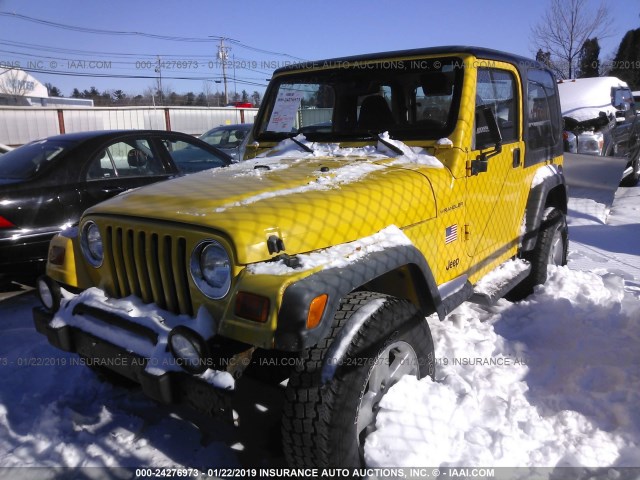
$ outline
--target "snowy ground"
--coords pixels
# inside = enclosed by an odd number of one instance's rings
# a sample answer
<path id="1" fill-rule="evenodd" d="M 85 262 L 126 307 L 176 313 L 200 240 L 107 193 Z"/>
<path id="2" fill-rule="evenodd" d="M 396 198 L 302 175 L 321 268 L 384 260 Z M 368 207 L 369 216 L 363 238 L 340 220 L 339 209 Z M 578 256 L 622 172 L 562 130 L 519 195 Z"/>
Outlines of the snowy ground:
<path id="1" fill-rule="evenodd" d="M 405 378 L 386 395 L 378 419 L 378 430 L 367 440 L 366 455 L 369 466 L 595 467 L 624 466 L 640 467 L 640 265 L 640 187 L 618 190 L 611 210 L 601 192 L 586 187 L 574 190 L 570 206 L 571 243 L 568 267 L 553 269 L 549 281 L 524 302 L 513 303 L 503 300 L 490 309 L 466 303 L 443 322 L 429 318 L 435 341 L 438 365 L 436 381 Z M 74 363 L 76 357 L 53 349 L 33 328 L 30 309 L 37 303 L 31 293 L 0 302 L 0 374 L 0 466 L 35 466 L 186 467 L 283 466 L 278 446 L 279 390 L 266 391 L 248 382 L 237 385 L 256 401 L 239 406 L 239 429 L 214 422 L 196 428 L 193 422 L 203 421 L 183 411 L 154 404 L 136 391 L 101 382 L 89 368 Z M 39 478 L 53 477 L 53 470 L 39 473 Z"/>

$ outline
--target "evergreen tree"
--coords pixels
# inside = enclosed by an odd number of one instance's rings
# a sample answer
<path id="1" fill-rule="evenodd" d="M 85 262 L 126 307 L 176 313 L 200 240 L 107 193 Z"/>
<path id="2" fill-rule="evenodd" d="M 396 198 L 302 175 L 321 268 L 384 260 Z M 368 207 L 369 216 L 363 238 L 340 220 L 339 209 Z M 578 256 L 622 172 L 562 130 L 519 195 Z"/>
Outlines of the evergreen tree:
<path id="1" fill-rule="evenodd" d="M 640 89 L 640 28 L 628 31 L 623 38 L 620 44 L 613 63 L 613 67 L 610 71 L 610 75 L 617 77 L 628 83 L 632 89 Z"/>
<path id="2" fill-rule="evenodd" d="M 63 97 L 62 93 L 58 88 L 54 86 L 50 83 L 45 83 L 45 87 L 47 88 L 48 94 L 51 97 Z"/>
<path id="3" fill-rule="evenodd" d="M 597 38 L 594 38 L 585 41 L 580 51 L 579 58 L 579 66 L 578 77 L 586 78 L 599 76 L 600 62 L 599 60 L 600 48 Z"/>

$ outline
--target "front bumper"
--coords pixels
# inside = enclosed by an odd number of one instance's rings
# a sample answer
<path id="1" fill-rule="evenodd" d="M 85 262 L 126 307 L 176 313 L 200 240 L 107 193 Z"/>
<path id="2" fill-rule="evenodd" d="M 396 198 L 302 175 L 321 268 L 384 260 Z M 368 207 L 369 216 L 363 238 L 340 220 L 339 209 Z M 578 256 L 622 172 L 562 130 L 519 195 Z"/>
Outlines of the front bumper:
<path id="1" fill-rule="evenodd" d="M 223 390 L 185 372 L 168 371 L 158 375 L 148 373 L 146 369 L 149 359 L 131 352 L 70 325 L 65 325 L 58 328 L 51 325 L 54 316 L 40 307 L 33 307 L 33 317 L 36 330 L 46 336 L 51 345 L 64 351 L 77 353 L 86 360 L 88 365 L 102 366 L 139 384 L 146 395 L 155 400 L 165 404 L 174 404 L 185 405 L 203 414 L 220 417 L 232 422 L 232 404 L 234 390 Z"/>

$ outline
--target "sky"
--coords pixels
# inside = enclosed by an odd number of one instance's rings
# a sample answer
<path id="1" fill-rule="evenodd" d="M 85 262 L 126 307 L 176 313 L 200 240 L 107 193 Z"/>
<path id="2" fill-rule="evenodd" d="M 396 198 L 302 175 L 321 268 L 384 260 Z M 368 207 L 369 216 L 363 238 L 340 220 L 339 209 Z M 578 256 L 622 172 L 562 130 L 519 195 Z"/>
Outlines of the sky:
<path id="1" fill-rule="evenodd" d="M 120 89 L 129 94 L 138 94 L 155 85 L 159 74 L 163 76 L 163 88 L 182 93 L 204 91 L 206 84 L 211 92 L 223 91 L 221 63 L 217 57 L 220 38 L 225 38 L 229 63 L 226 71 L 228 91 L 263 91 L 274 68 L 302 59 L 313 60 L 376 52 L 444 45 L 464 44 L 499 49 L 530 57 L 536 52 L 530 40 L 530 29 L 541 19 L 549 1 L 452 0 L 447 2 L 371 0 L 300 2 L 281 0 L 276 2 L 195 0 L 175 1 L 114 0 L 107 2 L 29 0 L 0 0 L 0 64 L 35 68 L 34 76 L 43 83 L 51 83 L 69 97 L 74 87 L 83 90 L 95 86 L 99 91 Z M 601 60 L 612 56 L 627 30 L 640 27 L 640 6 L 636 0 L 603 0 L 611 9 L 614 26 L 612 36 L 601 40 Z M 588 4 L 595 10 L 601 1 L 588 0 Z M 40 21 L 57 23 L 70 28 L 45 24 Z M 161 59 L 161 72 L 156 72 L 159 55 Z"/>

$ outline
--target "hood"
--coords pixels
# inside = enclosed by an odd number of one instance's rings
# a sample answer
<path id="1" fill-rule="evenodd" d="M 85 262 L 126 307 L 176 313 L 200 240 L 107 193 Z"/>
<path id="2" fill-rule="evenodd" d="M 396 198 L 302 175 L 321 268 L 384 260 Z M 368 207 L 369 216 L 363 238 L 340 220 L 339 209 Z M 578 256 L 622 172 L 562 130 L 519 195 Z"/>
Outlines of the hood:
<path id="1" fill-rule="evenodd" d="M 426 170 L 447 171 L 441 166 L 399 161 L 378 155 L 373 158 L 340 158 L 330 157 L 255 159 L 223 168 L 200 172 L 135 190 L 92 207 L 87 213 L 137 217 L 195 225 L 221 232 L 232 241 L 238 263 L 245 264 L 266 260 L 272 257 L 267 248 L 267 239 L 274 234 L 284 241 L 285 253 L 290 255 L 307 252 L 355 240 L 372 234 L 390 225 L 402 228 L 436 216 L 434 196 Z"/>
<path id="2" fill-rule="evenodd" d="M 569 80 L 564 80 L 558 84 L 561 107 L 563 117 L 567 117 L 577 122 L 583 122 L 598 118 L 601 111 L 607 116 L 613 115 L 615 118 L 616 110 L 612 103 L 612 88 L 628 88 L 626 83 L 615 77 L 597 77 L 595 78 L 585 78 Z"/>

